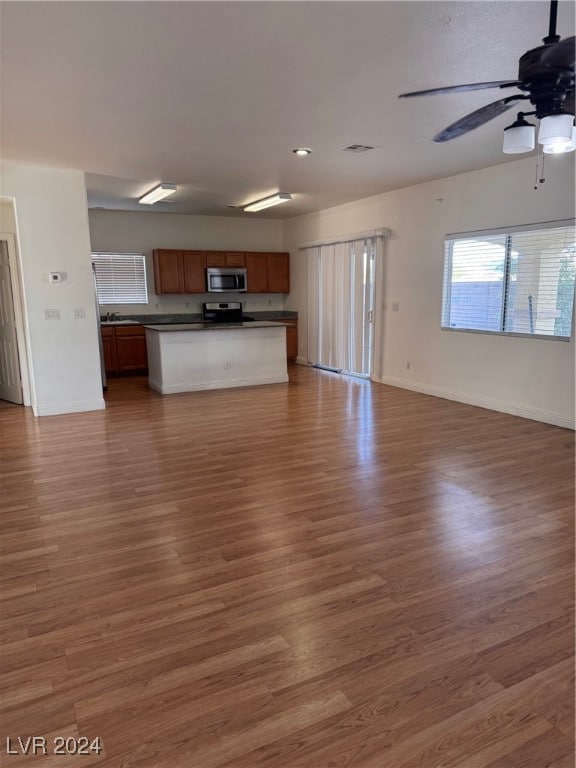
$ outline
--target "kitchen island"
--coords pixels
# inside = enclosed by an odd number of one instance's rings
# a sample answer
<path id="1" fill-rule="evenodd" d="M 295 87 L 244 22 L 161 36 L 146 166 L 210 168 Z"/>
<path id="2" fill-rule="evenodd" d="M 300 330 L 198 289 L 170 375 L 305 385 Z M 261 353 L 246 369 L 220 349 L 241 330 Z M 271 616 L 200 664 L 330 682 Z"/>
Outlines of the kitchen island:
<path id="1" fill-rule="evenodd" d="M 270 321 L 257 321 L 230 324 L 196 323 L 145 326 L 148 357 L 149 387 L 162 394 L 201 390 L 288 382 L 286 355 L 286 328 L 283 324 Z"/>

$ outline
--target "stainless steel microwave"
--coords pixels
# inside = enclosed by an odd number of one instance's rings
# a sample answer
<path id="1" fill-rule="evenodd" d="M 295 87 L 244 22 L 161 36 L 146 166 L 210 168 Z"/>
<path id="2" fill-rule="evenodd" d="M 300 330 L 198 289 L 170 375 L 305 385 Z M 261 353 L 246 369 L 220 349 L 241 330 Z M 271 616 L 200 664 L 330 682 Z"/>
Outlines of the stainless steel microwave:
<path id="1" fill-rule="evenodd" d="M 211 268 L 206 269 L 207 292 L 215 292 L 219 293 L 224 292 L 230 292 L 237 293 L 246 292 L 247 288 L 247 272 L 245 268 Z"/>

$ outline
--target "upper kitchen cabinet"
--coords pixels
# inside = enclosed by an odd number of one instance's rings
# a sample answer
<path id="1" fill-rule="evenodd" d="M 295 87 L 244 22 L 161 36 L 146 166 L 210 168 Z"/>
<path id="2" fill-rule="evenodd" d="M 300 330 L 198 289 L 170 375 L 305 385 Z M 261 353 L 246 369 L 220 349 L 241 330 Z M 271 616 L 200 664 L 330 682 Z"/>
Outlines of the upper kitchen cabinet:
<path id="1" fill-rule="evenodd" d="M 243 252 L 231 251 L 206 251 L 206 267 L 245 267 L 245 255 Z"/>
<path id="2" fill-rule="evenodd" d="M 247 273 L 247 292 L 256 293 L 263 293 L 268 292 L 269 279 L 268 281 L 269 254 L 264 252 L 248 252 L 244 254 Z"/>
<path id="3" fill-rule="evenodd" d="M 290 289 L 289 258 L 289 253 L 269 253 L 269 283 L 268 292 L 275 292 L 288 293 Z"/>
<path id="4" fill-rule="evenodd" d="M 174 293 L 184 293 L 184 281 L 182 259 L 182 252 L 177 250 L 162 250 L 158 249 L 153 251 L 155 286 L 155 294 Z"/>
<path id="5" fill-rule="evenodd" d="M 184 282 L 184 293 L 205 293 L 205 255 L 203 251 L 182 251 L 183 272 Z"/>
<path id="6" fill-rule="evenodd" d="M 248 292 L 255 293 L 286 293 L 290 292 L 289 267 L 289 254 L 278 252 L 251 252 L 245 254 L 247 273 Z"/>
<path id="7" fill-rule="evenodd" d="M 289 254 L 285 252 L 252 252 L 155 249 L 153 253 L 154 264 L 155 294 L 183 294 L 206 293 L 206 276 L 205 271 L 207 267 L 246 268 L 248 293 L 290 293 Z"/>
<path id="8" fill-rule="evenodd" d="M 153 251 L 154 266 L 155 288 L 155 294 L 176 293 L 205 293 L 205 251 L 188 251 L 157 249 Z"/>

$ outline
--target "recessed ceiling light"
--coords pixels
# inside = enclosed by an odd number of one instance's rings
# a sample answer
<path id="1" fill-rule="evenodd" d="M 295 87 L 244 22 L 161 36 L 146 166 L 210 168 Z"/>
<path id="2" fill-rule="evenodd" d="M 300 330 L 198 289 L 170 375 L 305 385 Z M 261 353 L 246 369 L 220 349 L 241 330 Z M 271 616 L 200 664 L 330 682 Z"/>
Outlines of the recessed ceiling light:
<path id="1" fill-rule="evenodd" d="M 294 154 L 295 154 L 299 156 L 306 156 L 311 154 L 312 150 L 308 148 L 299 148 L 292 150 Z"/>

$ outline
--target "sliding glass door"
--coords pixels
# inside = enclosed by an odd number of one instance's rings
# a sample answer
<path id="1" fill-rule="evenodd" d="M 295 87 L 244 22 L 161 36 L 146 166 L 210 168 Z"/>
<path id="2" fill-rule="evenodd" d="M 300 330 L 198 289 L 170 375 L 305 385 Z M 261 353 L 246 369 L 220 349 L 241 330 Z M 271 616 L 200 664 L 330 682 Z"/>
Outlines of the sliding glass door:
<path id="1" fill-rule="evenodd" d="M 369 376 L 372 372 L 372 362 L 374 342 L 374 298 L 376 237 L 351 242 L 330 244 L 308 249 L 308 341 L 309 359 L 312 364 L 352 375 Z"/>

